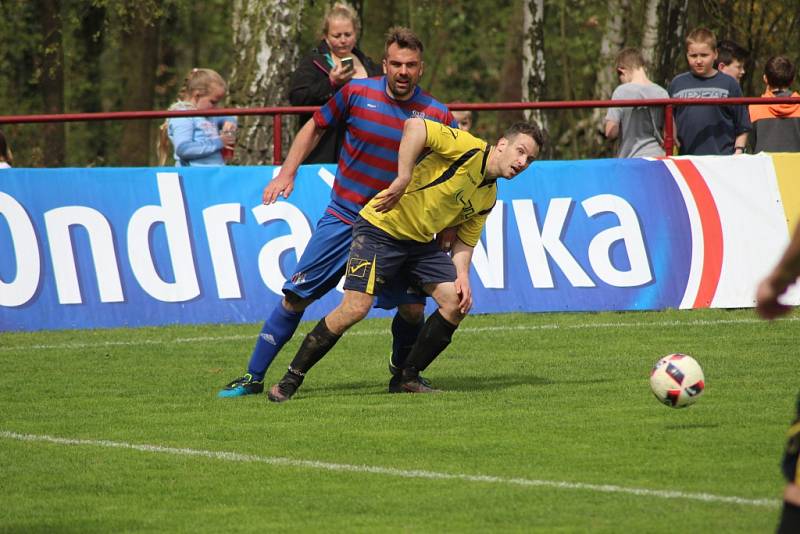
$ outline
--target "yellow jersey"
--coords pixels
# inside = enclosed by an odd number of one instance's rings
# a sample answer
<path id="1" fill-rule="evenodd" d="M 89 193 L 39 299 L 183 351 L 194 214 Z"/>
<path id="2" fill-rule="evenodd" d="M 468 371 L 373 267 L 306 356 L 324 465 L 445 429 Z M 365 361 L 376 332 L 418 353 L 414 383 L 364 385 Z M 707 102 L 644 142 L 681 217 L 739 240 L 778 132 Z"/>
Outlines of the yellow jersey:
<path id="1" fill-rule="evenodd" d="M 397 239 L 430 242 L 435 234 L 449 227 L 459 226 L 458 238 L 466 244 L 473 247 L 478 243 L 486 218 L 497 201 L 496 179 L 485 180 L 486 163 L 491 147 L 484 141 L 468 133 L 433 121 L 424 120 L 427 132 L 426 150 L 419 158 L 414 168 L 411 180 L 404 194 L 391 211 L 380 213 L 374 210 L 374 198 L 360 211 L 360 215 L 369 222 Z"/>

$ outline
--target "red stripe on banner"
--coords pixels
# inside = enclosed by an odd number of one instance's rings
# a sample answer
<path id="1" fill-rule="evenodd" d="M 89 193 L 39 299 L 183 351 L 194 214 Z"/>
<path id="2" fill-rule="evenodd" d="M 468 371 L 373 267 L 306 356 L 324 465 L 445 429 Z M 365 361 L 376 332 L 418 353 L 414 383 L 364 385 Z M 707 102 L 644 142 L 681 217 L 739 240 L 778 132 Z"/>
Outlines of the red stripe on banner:
<path id="1" fill-rule="evenodd" d="M 675 159 L 674 162 L 686 181 L 697 206 L 701 222 L 704 242 L 704 259 L 700 283 L 693 307 L 698 308 L 704 308 L 709 307 L 718 287 L 723 259 L 723 244 L 721 222 L 718 210 L 711 192 L 702 176 L 691 160 Z"/>

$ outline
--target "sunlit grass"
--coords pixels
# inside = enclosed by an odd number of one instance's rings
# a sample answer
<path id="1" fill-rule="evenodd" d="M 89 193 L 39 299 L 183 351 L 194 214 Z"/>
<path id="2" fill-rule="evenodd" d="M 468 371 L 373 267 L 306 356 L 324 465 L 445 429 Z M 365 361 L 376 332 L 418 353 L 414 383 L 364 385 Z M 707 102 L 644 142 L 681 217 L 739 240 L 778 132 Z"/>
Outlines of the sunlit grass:
<path id="1" fill-rule="evenodd" d="M 634 313 L 493 315 L 468 318 L 445 353 L 425 374 L 445 393 L 423 396 L 387 394 L 388 320 L 369 320 L 357 325 L 309 375 L 294 399 L 282 405 L 269 404 L 263 395 L 237 399 L 216 399 L 218 389 L 244 369 L 258 325 L 240 325 L 0 334 L 0 431 L 72 439 L 99 440 L 385 468 L 500 477 L 500 482 L 402 477 L 387 474 L 246 462 L 84 445 L 68 445 L 0 438 L 0 531 L 118 532 L 123 531 L 514 531 L 671 532 L 681 525 L 695 525 L 699 531 L 764 532 L 774 528 L 782 483 L 778 464 L 798 385 L 796 370 L 797 321 L 758 322 L 750 310 Z M 649 392 L 648 373 L 654 361 L 672 351 L 695 355 L 706 372 L 707 391 L 695 406 L 677 411 L 660 405 Z M 521 486 L 501 481 L 514 478 L 774 500 L 776 507 L 541 486 Z M 299 334 L 285 349 L 266 379 L 277 381 L 303 338 Z"/>

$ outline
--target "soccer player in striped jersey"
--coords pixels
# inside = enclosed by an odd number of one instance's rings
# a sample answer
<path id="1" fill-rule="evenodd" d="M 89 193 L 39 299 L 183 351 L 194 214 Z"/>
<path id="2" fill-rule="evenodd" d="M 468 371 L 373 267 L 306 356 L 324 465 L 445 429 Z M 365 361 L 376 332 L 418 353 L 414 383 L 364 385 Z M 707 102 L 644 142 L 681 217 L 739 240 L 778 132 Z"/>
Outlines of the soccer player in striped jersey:
<path id="1" fill-rule="evenodd" d="M 404 279 L 408 276 L 438 303 L 438 309 L 430 315 L 405 361 L 400 364 L 402 372 L 391 378 L 389 392 L 427 393 L 436 391 L 418 375 L 449 345 L 453 334 L 472 306 L 469 271 L 473 251 L 497 196 L 496 181 L 499 177 L 510 179 L 526 169 L 537 156 L 543 143 L 541 131 L 535 124 L 517 123 L 509 128 L 494 147 L 466 132 L 431 121 L 413 118 L 406 121 L 399 151 L 398 174 L 390 186 L 376 195 L 361 211 L 355 223 L 345 278 L 343 299 L 338 307 L 320 321 L 306 337 L 282 380 L 270 389 L 268 396 L 273 402 L 285 402 L 295 393 L 309 370 L 331 349 L 346 330 L 366 316 L 381 288 L 399 276 Z M 435 234 L 450 226 L 459 226 L 458 237 L 452 248 L 452 258 L 438 246 L 434 238 Z"/>
<path id="2" fill-rule="evenodd" d="M 447 107 L 419 88 L 417 84 L 423 73 L 422 44 L 412 30 L 394 26 L 387 33 L 383 63 L 383 77 L 351 80 L 300 129 L 278 174 L 263 190 L 263 203 L 269 205 L 292 194 L 297 169 L 317 144 L 326 130 L 344 124 L 346 128 L 330 202 L 297 264 L 295 272 L 283 287 L 284 297 L 268 316 L 258 337 L 245 374 L 229 383 L 219 393 L 219 397 L 233 397 L 261 393 L 267 369 L 282 347 L 292 337 L 307 307 L 335 287 L 344 273 L 352 235 L 352 225 L 362 207 L 397 177 L 397 155 L 405 120 L 414 116 L 454 126 L 456 122 Z M 379 305 L 385 308 L 399 307 L 392 324 L 394 361 L 404 361 L 423 325 L 425 295 L 408 293 L 403 286 L 388 292 Z"/>

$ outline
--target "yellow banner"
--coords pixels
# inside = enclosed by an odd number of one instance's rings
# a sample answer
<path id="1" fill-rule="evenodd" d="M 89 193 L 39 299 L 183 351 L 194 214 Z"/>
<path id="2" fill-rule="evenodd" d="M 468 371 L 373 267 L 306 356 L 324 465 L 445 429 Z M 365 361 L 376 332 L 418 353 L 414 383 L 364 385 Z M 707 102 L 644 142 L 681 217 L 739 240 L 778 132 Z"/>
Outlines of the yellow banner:
<path id="1" fill-rule="evenodd" d="M 776 173 L 784 210 L 790 235 L 800 219 L 800 153 L 775 153 L 771 155 Z"/>

